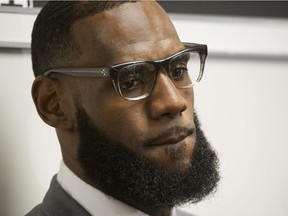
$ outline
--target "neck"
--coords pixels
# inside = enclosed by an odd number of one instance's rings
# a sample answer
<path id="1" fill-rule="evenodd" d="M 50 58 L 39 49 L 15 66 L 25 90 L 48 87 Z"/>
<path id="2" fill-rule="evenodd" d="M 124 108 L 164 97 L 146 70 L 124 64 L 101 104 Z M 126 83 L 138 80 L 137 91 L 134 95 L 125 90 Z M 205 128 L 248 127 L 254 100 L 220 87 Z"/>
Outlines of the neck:
<path id="1" fill-rule="evenodd" d="M 155 211 L 149 213 L 150 216 L 172 216 L 172 209 L 170 208 L 166 208 L 168 209 L 159 209 Z"/>
<path id="2" fill-rule="evenodd" d="M 147 214 L 150 216 L 172 216 L 172 212 L 173 208 L 172 207 L 168 207 L 162 208 L 164 207 L 159 207 L 151 208 L 151 206 L 148 208 L 142 205 L 136 205 L 133 203 L 129 203 L 127 202 L 125 203 Z M 122 200 L 120 200 L 123 202 L 126 202 Z"/>
<path id="3" fill-rule="evenodd" d="M 158 207 L 154 206 L 154 207 L 151 206 L 147 207 L 147 205 L 142 205 L 144 204 L 140 202 L 134 203 L 130 202 L 126 200 L 121 199 L 121 197 L 116 196 L 112 193 L 110 191 L 110 193 L 102 187 L 86 178 L 83 179 L 83 180 L 92 186 L 103 192 L 108 195 L 135 208 L 149 215 L 150 216 L 172 216 L 172 212 L 173 208 L 171 207 Z"/>
<path id="4" fill-rule="evenodd" d="M 151 208 L 151 206 L 148 207 L 150 208 L 145 207 L 145 206 L 140 204 L 136 205 L 135 203 L 131 203 L 123 200 L 122 199 L 118 199 L 121 201 L 143 212 L 149 215 L 150 216 L 172 216 L 172 207 L 158 207 Z M 114 196 L 110 194 L 111 198 L 112 197 Z M 102 189 L 98 187 L 98 189 L 99 189 L 101 190 Z M 117 199 L 119 198 L 115 197 L 113 197 Z M 105 193 L 103 190 L 102 191 Z"/>
<path id="5" fill-rule="evenodd" d="M 172 216 L 172 212 L 173 208 L 171 207 L 158 207 L 154 206 L 154 207 L 151 206 L 147 207 L 147 205 L 145 205 L 138 203 L 133 203 L 125 201 L 121 199 L 118 199 L 121 201 L 143 212 L 149 215 L 150 216 Z M 117 199 L 117 197 L 114 197 L 115 198 Z M 111 196 L 113 197 L 113 195 Z"/>

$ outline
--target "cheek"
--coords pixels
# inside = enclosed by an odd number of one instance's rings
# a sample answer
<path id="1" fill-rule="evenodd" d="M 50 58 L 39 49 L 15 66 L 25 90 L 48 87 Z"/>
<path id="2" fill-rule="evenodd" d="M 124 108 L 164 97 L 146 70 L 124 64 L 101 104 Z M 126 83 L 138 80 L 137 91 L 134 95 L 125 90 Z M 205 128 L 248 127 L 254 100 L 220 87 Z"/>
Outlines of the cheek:
<path id="1" fill-rule="evenodd" d="M 194 107 L 194 89 L 192 88 L 189 89 L 181 89 L 182 93 L 181 91 L 182 98 L 183 96 L 187 102 L 188 107 L 189 111 L 191 108 L 193 113 Z"/>
<path id="2" fill-rule="evenodd" d="M 186 94 L 187 101 L 190 102 L 191 102 L 192 106 L 194 106 L 194 88 L 190 88 L 192 89 L 186 89 L 188 90 Z"/>
<path id="3" fill-rule="evenodd" d="M 147 127 L 145 127 L 145 119 L 146 115 L 142 105 L 137 103 L 132 103 L 132 105 L 126 101 L 123 101 L 117 94 L 117 97 L 96 102 L 98 103 L 93 112 L 89 111 L 89 115 L 94 123 L 98 128 L 104 132 L 112 139 L 120 142 L 130 149 L 134 150 L 140 147 L 136 145 L 141 139 L 144 135 L 147 130 Z"/>

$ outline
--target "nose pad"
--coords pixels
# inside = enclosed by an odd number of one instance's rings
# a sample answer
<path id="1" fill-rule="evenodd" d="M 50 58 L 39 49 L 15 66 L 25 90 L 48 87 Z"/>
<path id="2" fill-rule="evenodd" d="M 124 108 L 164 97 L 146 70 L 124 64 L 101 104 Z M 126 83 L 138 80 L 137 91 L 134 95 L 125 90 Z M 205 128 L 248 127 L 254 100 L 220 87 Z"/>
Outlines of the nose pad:
<path id="1" fill-rule="evenodd" d="M 178 89 L 173 82 L 166 73 L 159 72 L 156 81 L 153 91 L 151 93 L 150 97 L 149 110 L 149 114 L 152 119 L 156 119 L 165 116 L 171 117 L 172 118 L 177 115 L 180 115 L 187 109 L 188 105 L 187 101 L 183 95 L 182 96 L 181 91 L 186 91 L 182 89 Z"/>

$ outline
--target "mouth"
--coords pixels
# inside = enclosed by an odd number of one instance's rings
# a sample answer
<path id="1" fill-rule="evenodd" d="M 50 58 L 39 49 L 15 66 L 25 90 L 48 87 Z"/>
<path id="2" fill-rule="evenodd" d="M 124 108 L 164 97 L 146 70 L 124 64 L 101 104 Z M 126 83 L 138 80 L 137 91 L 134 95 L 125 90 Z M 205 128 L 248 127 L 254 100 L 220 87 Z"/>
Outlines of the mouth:
<path id="1" fill-rule="evenodd" d="M 183 141 L 188 137 L 193 135 L 194 133 L 194 129 L 192 128 L 177 127 L 173 127 L 165 131 L 159 135 L 153 138 L 148 139 L 145 143 L 144 146 L 145 147 L 155 147 L 160 146 L 175 145 L 180 143 L 184 143 Z"/>

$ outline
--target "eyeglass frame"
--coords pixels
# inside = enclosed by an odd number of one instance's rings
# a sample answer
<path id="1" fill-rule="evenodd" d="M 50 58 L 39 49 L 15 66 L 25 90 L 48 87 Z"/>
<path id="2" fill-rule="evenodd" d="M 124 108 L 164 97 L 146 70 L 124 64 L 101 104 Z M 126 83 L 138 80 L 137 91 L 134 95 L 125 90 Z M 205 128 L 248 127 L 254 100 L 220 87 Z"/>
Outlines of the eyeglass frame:
<path id="1" fill-rule="evenodd" d="M 117 93 L 123 98 L 127 100 L 140 100 L 148 97 L 151 93 L 155 85 L 157 77 L 161 67 L 166 69 L 167 63 L 176 56 L 189 51 L 197 51 L 199 55 L 200 59 L 200 68 L 199 75 L 195 83 L 185 87 L 180 87 L 175 84 L 173 80 L 169 77 L 177 88 L 183 89 L 184 88 L 191 88 L 198 83 L 199 83 L 203 76 L 205 63 L 208 54 L 208 50 L 207 45 L 202 44 L 192 43 L 183 42 L 185 49 L 182 50 L 172 55 L 162 59 L 158 60 L 146 60 L 132 61 L 113 65 L 108 67 L 84 68 L 57 68 L 48 70 L 43 73 L 43 76 L 47 76 L 47 77 L 53 73 L 57 73 L 71 76 L 80 77 L 90 77 L 101 78 L 110 77 Z M 117 81 L 118 73 L 123 67 L 134 64 L 138 64 L 139 63 L 148 63 L 153 64 L 156 70 L 156 74 L 154 82 L 151 87 L 149 91 L 143 95 L 133 98 L 128 98 L 122 95 L 120 88 Z"/>

